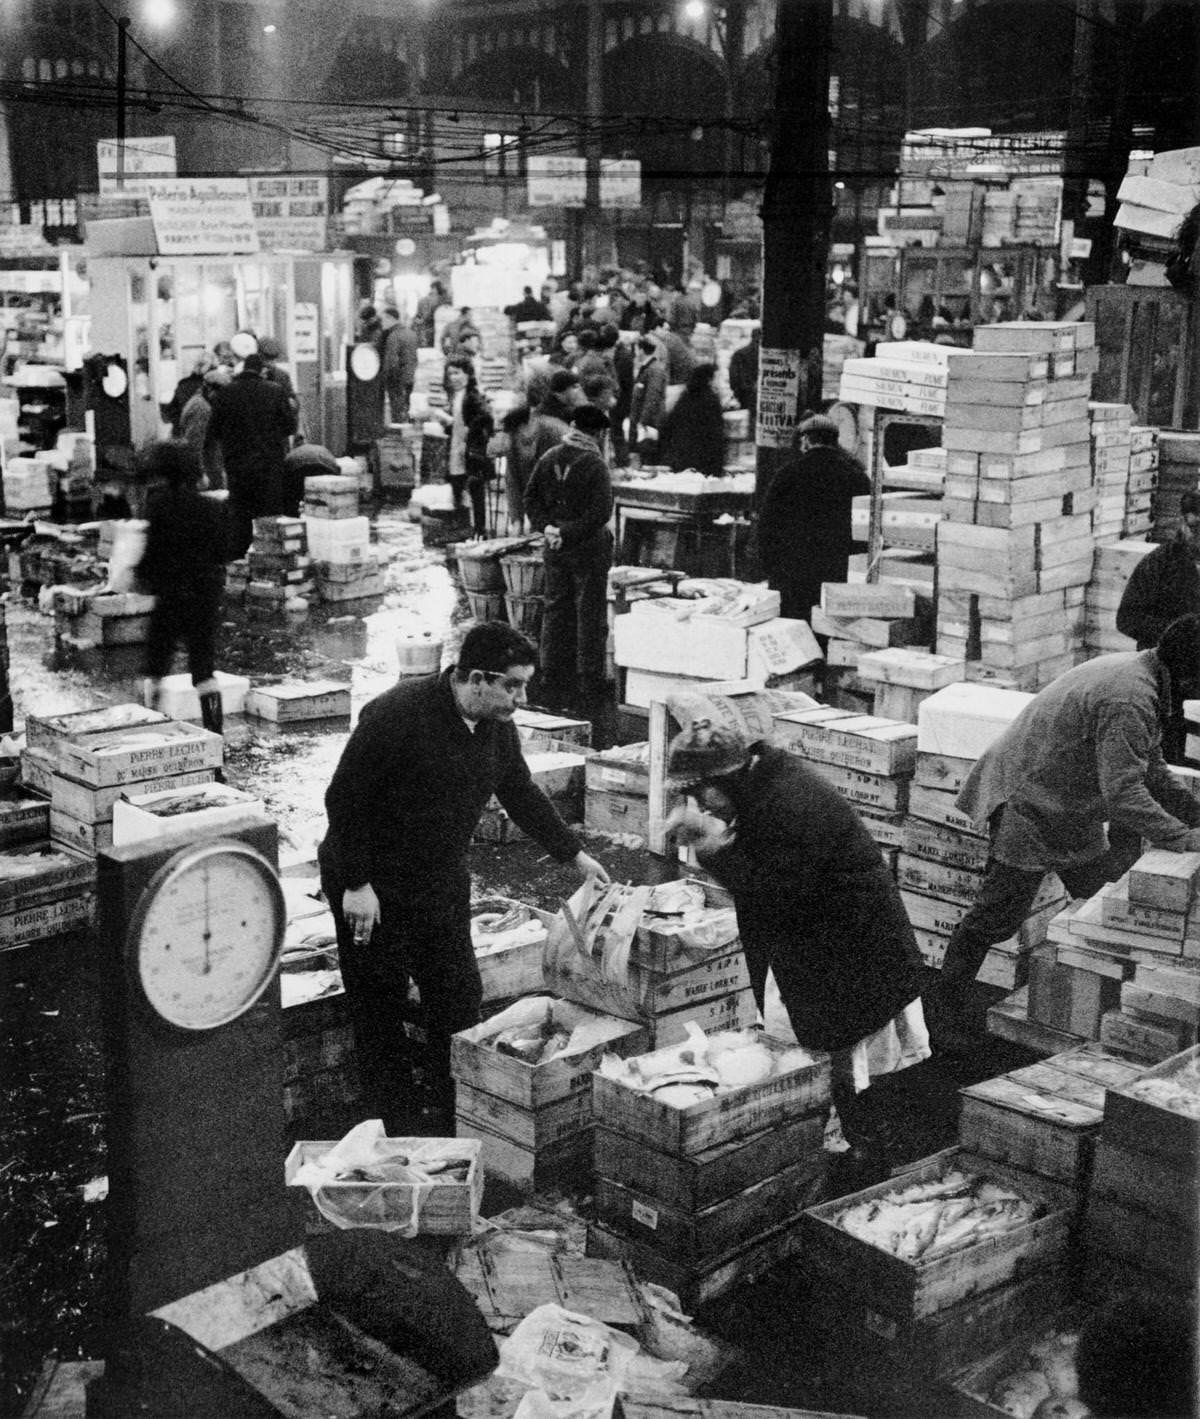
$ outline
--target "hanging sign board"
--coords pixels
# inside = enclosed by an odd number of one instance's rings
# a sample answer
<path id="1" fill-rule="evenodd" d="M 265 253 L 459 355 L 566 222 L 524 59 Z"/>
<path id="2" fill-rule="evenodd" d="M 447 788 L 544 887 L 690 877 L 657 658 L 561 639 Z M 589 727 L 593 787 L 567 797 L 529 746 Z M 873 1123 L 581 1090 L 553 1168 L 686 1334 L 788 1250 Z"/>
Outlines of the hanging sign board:
<path id="1" fill-rule="evenodd" d="M 756 435 L 757 446 L 791 448 L 799 417 L 799 397 L 803 357 L 800 351 L 764 347 L 760 349 Z"/>
<path id="2" fill-rule="evenodd" d="M 581 207 L 585 205 L 587 188 L 586 161 L 583 157 L 552 155 L 530 155 L 527 160 L 527 200 L 530 207 L 543 206 Z"/>
<path id="3" fill-rule="evenodd" d="M 319 356 L 318 329 L 318 307 L 316 302 L 296 302 L 293 306 L 289 347 L 293 363 L 316 363 Z"/>
<path id="4" fill-rule="evenodd" d="M 154 137 L 132 137 L 124 140 L 124 179 L 120 186 L 117 181 L 119 145 L 116 140 L 100 140 L 97 144 L 99 196 L 127 200 L 145 199 L 149 182 L 173 178 L 177 173 L 175 137 L 170 135 Z"/>
<path id="5" fill-rule="evenodd" d="M 641 206 L 641 164 L 639 160 L 612 159 L 601 158 L 599 173 L 599 202 L 602 209 L 618 210 L 623 209 L 638 210 Z"/>
<path id="6" fill-rule="evenodd" d="M 314 252 L 326 251 L 329 208 L 327 176 L 277 174 L 250 178 L 249 183 L 256 227 L 263 249 Z"/>
<path id="7" fill-rule="evenodd" d="M 193 178 L 148 183 L 147 196 L 159 252 L 164 255 L 224 254 L 256 253 L 260 246 L 247 180 L 243 178 Z"/>

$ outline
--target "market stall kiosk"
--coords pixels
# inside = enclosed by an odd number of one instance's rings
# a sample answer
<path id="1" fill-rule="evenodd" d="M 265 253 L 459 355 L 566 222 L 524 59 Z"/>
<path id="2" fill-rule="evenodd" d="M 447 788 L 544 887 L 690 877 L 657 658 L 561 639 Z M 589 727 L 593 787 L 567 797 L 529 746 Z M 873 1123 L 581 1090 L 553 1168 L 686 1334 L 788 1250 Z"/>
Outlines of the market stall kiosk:
<path id="1" fill-rule="evenodd" d="M 346 348 L 353 336 L 353 254 L 263 252 L 252 254 L 168 256 L 160 254 L 149 219 L 134 218 L 88 225 L 92 317 L 90 345 L 94 355 L 122 360 L 130 371 L 130 441 L 135 448 L 162 431 L 160 406 L 169 402 L 179 379 L 191 372 L 197 356 L 244 329 L 279 340 L 300 402 L 301 426 L 306 437 L 340 455 L 346 451 Z"/>

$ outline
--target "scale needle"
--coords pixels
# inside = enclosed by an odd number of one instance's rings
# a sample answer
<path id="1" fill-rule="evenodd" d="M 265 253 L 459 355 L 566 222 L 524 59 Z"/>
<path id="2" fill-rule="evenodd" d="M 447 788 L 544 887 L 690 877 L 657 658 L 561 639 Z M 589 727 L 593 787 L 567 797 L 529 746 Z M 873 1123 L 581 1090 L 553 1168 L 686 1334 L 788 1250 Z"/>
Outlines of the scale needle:
<path id="1" fill-rule="evenodd" d="M 208 865 L 206 863 L 203 870 L 204 874 L 204 909 L 205 913 L 203 938 L 204 948 L 204 963 L 202 969 L 202 974 L 211 974 L 211 952 L 210 945 L 212 935 L 210 917 L 210 882 Z"/>

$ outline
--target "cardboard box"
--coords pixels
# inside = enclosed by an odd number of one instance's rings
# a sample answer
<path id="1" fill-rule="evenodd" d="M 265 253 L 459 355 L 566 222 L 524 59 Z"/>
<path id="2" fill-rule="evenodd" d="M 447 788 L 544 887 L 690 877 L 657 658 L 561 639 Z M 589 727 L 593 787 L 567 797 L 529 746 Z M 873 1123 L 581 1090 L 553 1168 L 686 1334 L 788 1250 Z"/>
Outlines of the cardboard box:
<path id="1" fill-rule="evenodd" d="M 920 707 L 918 718 L 918 750 L 953 757 L 975 760 L 993 743 L 1032 700 L 1032 694 L 999 689 L 977 684 L 963 683 L 948 685 L 926 699 Z"/>
<path id="2" fill-rule="evenodd" d="M 200 701 L 189 673 L 167 675 L 159 682 L 160 708 L 169 719 L 181 721 L 200 721 L 202 716 Z M 216 671 L 214 675 L 220 695 L 223 715 L 235 715 L 242 713 L 250 684 L 248 677 Z"/>

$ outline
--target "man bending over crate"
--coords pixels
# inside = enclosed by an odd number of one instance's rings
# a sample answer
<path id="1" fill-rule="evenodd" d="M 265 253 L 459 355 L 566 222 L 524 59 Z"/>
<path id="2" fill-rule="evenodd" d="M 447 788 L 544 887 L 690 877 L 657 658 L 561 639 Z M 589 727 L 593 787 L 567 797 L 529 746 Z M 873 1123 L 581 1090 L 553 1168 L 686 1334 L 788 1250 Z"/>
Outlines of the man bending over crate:
<path id="1" fill-rule="evenodd" d="M 889 1174 L 886 1150 L 868 1088 L 871 1076 L 891 1072 L 929 1057 L 929 1048 L 919 996 L 921 959 L 899 892 L 879 849 L 851 805 L 795 755 L 698 719 L 671 741 L 667 772 L 672 785 L 690 798 L 667 819 L 681 841 L 694 847 L 698 861 L 732 893 L 750 978 L 760 1012 L 764 1009 L 766 976 L 771 969 L 797 1041 L 808 1049 L 831 1052 L 833 1098 L 850 1151 L 839 1170 L 838 1189 L 841 1193 L 882 1180 Z"/>
<path id="2" fill-rule="evenodd" d="M 320 848 L 322 884 L 334 918 L 342 973 L 355 1034 L 356 1054 L 368 1098 L 391 1131 L 418 1112 L 404 1027 L 410 979 L 419 989 L 427 1040 L 426 1128 L 453 1133 L 453 1087 L 450 1076 L 450 1036 L 479 1022 L 482 991 L 470 935 L 470 877 L 466 853 L 481 815 L 493 793 L 518 826 L 559 861 L 572 864 L 581 876 L 609 880 L 602 865 L 583 851 L 579 840 L 531 778 L 513 721 L 538 662 L 530 641 L 503 622 L 475 625 L 464 638 L 456 666 L 437 675 L 408 678 L 366 705 L 325 794 L 329 831 Z"/>

